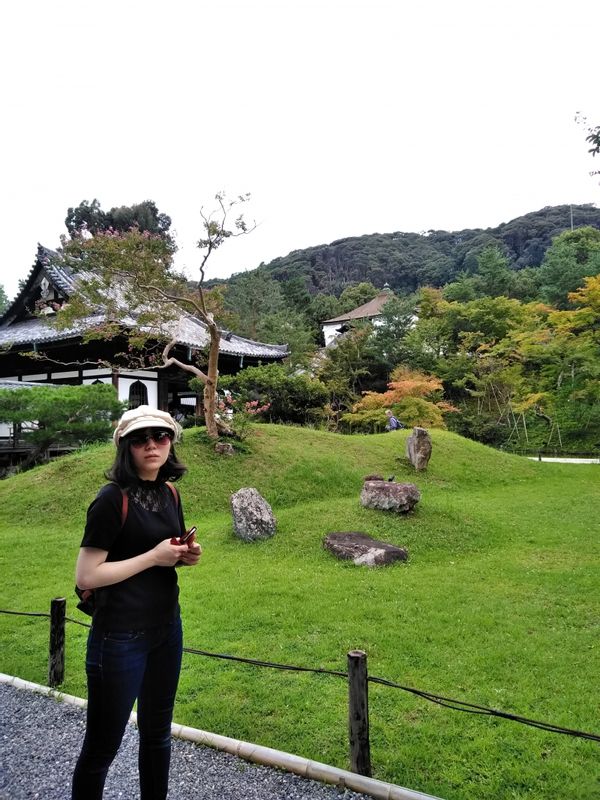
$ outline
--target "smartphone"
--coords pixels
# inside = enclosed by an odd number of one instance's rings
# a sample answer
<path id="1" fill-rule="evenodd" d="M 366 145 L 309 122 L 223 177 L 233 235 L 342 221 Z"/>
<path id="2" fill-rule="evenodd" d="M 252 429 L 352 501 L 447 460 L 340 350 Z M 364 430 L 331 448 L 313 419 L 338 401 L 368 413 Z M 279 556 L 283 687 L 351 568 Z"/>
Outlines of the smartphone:
<path id="1" fill-rule="evenodd" d="M 184 534 L 180 537 L 173 537 L 171 540 L 171 544 L 181 545 L 186 544 L 190 545 L 193 541 L 197 529 L 195 525 Z"/>
<path id="2" fill-rule="evenodd" d="M 196 526 L 192 526 L 186 533 L 180 537 L 179 542 L 181 544 L 191 543 L 192 542 L 197 529 Z"/>

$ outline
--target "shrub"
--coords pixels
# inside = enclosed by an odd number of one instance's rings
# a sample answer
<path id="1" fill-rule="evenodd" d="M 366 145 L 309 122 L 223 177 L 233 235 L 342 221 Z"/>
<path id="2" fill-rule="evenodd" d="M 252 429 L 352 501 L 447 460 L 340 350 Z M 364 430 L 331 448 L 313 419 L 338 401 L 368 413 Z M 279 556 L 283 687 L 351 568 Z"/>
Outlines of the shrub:
<path id="1" fill-rule="evenodd" d="M 324 384 L 305 373 L 290 374 L 284 366 L 277 364 L 267 366 L 251 367 L 242 370 L 234 376 L 223 376 L 220 380 L 220 387 L 228 389 L 237 394 L 242 402 L 255 401 L 259 404 L 270 403 L 270 407 L 266 414 L 270 422 L 291 422 L 304 424 L 318 418 L 322 408 L 328 399 L 328 392 Z"/>
<path id="2" fill-rule="evenodd" d="M 21 466 L 26 469 L 45 459 L 53 445 L 59 443 L 63 445 L 79 445 L 109 439 L 113 429 L 111 421 L 120 416 L 124 409 L 112 385 L 75 385 L 49 386 L 41 384 L 30 388 L 5 389 L 0 391 L 0 422 L 10 423 L 19 430 L 21 436 L 32 448 Z"/>
<path id="3" fill-rule="evenodd" d="M 342 416 L 340 422 L 342 428 L 352 432 L 375 432 L 386 428 L 385 408 L 391 408 L 394 414 L 408 427 L 418 426 L 423 427 L 446 428 L 443 414 L 459 410 L 440 399 L 442 394 L 442 383 L 436 376 L 428 375 L 399 365 L 392 371 L 387 391 L 383 393 L 373 392 L 365 392 L 363 398 L 353 407 L 352 412 Z"/>
<path id="4" fill-rule="evenodd" d="M 440 407 L 432 402 L 416 397 L 406 397 L 390 407 L 396 417 L 408 428 L 416 426 L 428 428 L 446 428 Z M 340 426 L 342 430 L 352 433 L 376 433 L 384 430 L 387 422 L 384 408 L 369 408 L 364 410 L 359 410 L 345 414 L 340 418 Z"/>

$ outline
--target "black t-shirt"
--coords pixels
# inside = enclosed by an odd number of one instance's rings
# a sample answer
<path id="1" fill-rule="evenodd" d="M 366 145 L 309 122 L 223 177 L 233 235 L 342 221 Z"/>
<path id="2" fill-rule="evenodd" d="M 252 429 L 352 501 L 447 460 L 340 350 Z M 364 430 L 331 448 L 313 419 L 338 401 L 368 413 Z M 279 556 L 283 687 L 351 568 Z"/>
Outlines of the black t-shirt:
<path id="1" fill-rule="evenodd" d="M 88 509 L 86 526 L 81 546 L 97 548 L 108 551 L 107 561 L 121 561 L 149 551 L 164 539 L 182 535 L 185 530 L 181 503 L 176 501 L 172 491 L 164 482 L 140 481 L 127 489 L 128 507 L 126 520 L 122 526 L 123 497 L 121 489 L 114 483 L 103 486 Z M 175 567 L 163 567 L 156 566 L 145 570 L 121 582 L 96 589 L 96 609 L 93 619 L 94 625 L 107 630 L 139 630 L 167 623 L 176 619 L 179 613 L 177 576 Z"/>

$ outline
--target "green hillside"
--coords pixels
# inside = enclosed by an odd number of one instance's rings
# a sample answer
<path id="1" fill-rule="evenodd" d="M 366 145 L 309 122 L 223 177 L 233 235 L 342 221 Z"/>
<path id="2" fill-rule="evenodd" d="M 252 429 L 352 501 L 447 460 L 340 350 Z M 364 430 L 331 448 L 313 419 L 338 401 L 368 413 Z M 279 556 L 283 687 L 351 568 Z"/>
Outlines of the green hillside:
<path id="1" fill-rule="evenodd" d="M 490 228 L 455 231 L 431 230 L 418 233 L 401 231 L 349 237 L 292 252 L 259 266 L 266 274 L 284 284 L 293 279 L 302 278 L 309 292 L 339 295 L 349 284 L 367 281 L 380 288 L 387 282 L 395 293 L 407 294 L 425 285 L 441 286 L 454 280 L 461 271 L 477 272 L 477 257 L 483 248 L 489 245 L 497 245 L 505 252 L 513 268 L 539 267 L 553 238 L 572 227 L 592 226 L 600 229 L 600 210 L 589 204 L 572 206 L 564 205 L 544 208 Z M 227 283 L 236 283 L 234 275 Z M 214 285 L 223 281 L 209 281 Z"/>
<path id="2" fill-rule="evenodd" d="M 599 732 L 597 701 L 600 543 L 594 529 L 600 510 L 597 466 L 543 464 L 507 455 L 444 431 L 432 431 L 434 450 L 428 473 L 416 476 L 403 458 L 406 433 L 346 437 L 309 429 L 265 425 L 256 427 L 246 454 L 228 458 L 217 456 L 189 430 L 179 452 L 190 468 L 181 485 L 187 521 L 197 524 L 205 553 L 199 569 L 180 572 L 186 645 L 198 649 L 291 664 L 345 671 L 347 650 L 361 648 L 368 652 L 370 674 L 422 689 L 581 730 Z M 375 776 L 452 800 L 571 797 L 581 799 L 599 796 L 597 743 L 555 735 L 512 723 L 448 710 L 388 687 L 370 685 L 371 748 Z M 340 678 L 278 671 L 186 654 L 176 714 L 176 721 L 347 767 L 346 718 L 347 686 Z M 73 601 L 73 569 L 86 510 L 111 459 L 112 447 L 100 445 L 0 483 L 0 608 L 45 611 L 52 596 L 67 595 L 70 614 L 84 621 Z M 0 671 L 42 683 L 46 681 L 47 621 L 0 615 Z M 361 530 L 409 548 L 410 562 L 373 570 L 338 562 L 321 547 L 324 534 L 336 530 Z M 256 486 L 271 504 L 279 523 L 276 537 L 250 546 L 233 538 L 228 506 L 229 494 L 243 486 Z M 361 508 L 358 501 L 363 475 L 376 472 L 417 483 L 423 499 L 410 517 L 399 517 Z M 85 628 L 69 625 L 65 691 L 83 697 Z"/>

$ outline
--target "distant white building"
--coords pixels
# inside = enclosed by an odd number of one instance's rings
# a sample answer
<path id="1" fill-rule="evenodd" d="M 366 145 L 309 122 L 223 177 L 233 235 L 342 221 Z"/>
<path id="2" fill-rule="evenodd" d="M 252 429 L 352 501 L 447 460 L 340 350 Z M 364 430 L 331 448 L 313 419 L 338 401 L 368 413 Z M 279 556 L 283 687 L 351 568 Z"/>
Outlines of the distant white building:
<path id="1" fill-rule="evenodd" d="M 348 330 L 353 322 L 363 321 L 369 321 L 376 325 L 381 318 L 382 309 L 386 302 L 395 296 L 386 282 L 381 292 L 376 297 L 364 304 L 346 313 L 327 320 L 321 324 L 325 345 L 327 348 L 339 336 Z"/>

